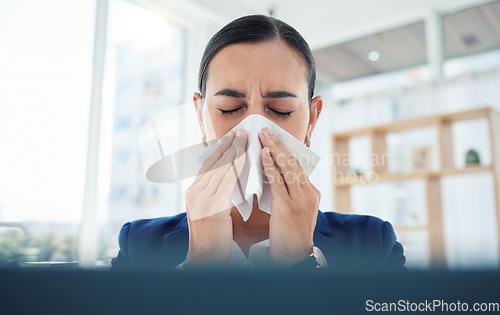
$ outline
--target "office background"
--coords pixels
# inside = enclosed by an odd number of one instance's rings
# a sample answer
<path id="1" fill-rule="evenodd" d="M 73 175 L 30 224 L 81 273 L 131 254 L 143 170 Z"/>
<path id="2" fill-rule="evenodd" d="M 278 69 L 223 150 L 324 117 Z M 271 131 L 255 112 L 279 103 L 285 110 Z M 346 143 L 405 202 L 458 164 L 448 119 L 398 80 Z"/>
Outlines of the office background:
<path id="1" fill-rule="evenodd" d="M 167 129 L 173 149 L 201 138 L 190 101 L 196 88 L 198 67 L 204 47 L 211 36 L 229 21 L 246 14 L 270 14 L 293 25 L 308 41 L 316 59 L 318 75 L 316 94 L 324 98 L 324 108 L 311 142 L 311 148 L 322 156 L 321 164 L 312 176 L 312 182 L 322 191 L 321 210 L 375 215 L 391 222 L 405 248 L 408 268 L 429 270 L 437 260 L 453 271 L 480 268 L 499 269 L 499 158 L 497 146 L 498 119 L 489 119 L 500 111 L 500 1 L 458 0 L 422 1 L 285 1 L 121 0 L 97 1 L 0 1 L 0 225 L 0 264 L 21 261 L 80 261 L 83 266 L 107 266 L 118 250 L 117 238 L 121 225 L 131 220 L 171 215 L 184 211 L 183 193 L 178 185 L 150 183 L 145 178 L 137 137 L 138 127 L 162 112 L 176 113 Z M 363 185 L 360 180 L 371 173 L 370 157 L 373 152 L 388 153 L 387 166 L 373 182 Z M 393 129 L 399 122 L 432 116 L 434 120 L 444 121 L 451 136 L 443 138 L 442 131 L 432 123 Z M 346 148 L 351 158 L 349 167 L 339 174 L 333 157 Z M 451 123 L 443 115 L 466 111 L 467 119 Z M 467 153 L 472 149 L 479 157 L 480 164 L 466 165 Z M 341 184 L 339 178 L 349 173 L 354 175 L 352 182 Z M 386 126 L 381 137 L 372 135 L 381 131 L 373 126 Z M 348 131 L 360 129 L 364 132 L 346 135 Z M 334 134 L 341 140 L 335 145 Z"/>

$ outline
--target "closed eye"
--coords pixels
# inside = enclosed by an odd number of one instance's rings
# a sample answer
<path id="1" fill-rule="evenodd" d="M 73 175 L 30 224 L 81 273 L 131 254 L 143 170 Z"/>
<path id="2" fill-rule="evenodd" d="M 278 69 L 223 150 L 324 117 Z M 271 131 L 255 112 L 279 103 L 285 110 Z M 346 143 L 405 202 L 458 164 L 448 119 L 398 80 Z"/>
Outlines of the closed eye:
<path id="1" fill-rule="evenodd" d="M 241 107 L 233 110 L 227 110 L 219 109 L 222 115 L 230 115 L 234 113 L 244 107 Z"/>
<path id="2" fill-rule="evenodd" d="M 282 118 L 283 118 L 287 119 L 286 118 L 290 117 L 293 111 L 286 112 L 282 112 L 275 110 L 271 108 L 269 108 L 273 113 L 274 114 Z"/>
<path id="3" fill-rule="evenodd" d="M 289 117 L 290 117 L 293 112 L 294 111 L 285 112 L 281 112 L 274 109 L 268 107 L 269 110 L 271 110 L 272 114 L 285 119 Z M 231 110 L 227 110 L 219 109 L 219 110 L 223 116 L 226 115 L 231 115 L 236 112 L 243 108 L 244 107 L 239 107 L 239 108 Z"/>

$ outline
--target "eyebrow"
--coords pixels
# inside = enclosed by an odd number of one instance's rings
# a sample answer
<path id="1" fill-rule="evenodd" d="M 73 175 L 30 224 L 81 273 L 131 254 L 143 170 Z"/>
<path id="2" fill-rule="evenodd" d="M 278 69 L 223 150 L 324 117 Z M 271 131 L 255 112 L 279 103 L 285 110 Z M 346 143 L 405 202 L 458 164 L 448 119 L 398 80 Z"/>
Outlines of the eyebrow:
<path id="1" fill-rule="evenodd" d="M 214 96 L 226 96 L 236 98 L 244 98 L 247 96 L 243 93 L 235 90 L 229 89 L 223 89 L 214 94 Z M 273 92 L 269 92 L 263 97 L 266 98 L 285 98 L 289 97 L 293 98 L 297 98 L 298 97 L 294 94 L 286 91 L 271 91 Z"/>
<path id="2" fill-rule="evenodd" d="M 294 94 L 286 91 L 271 91 L 273 92 L 269 92 L 263 97 L 266 98 L 285 98 L 287 97 L 296 98 L 298 97 Z"/>
<path id="3" fill-rule="evenodd" d="M 235 90 L 227 89 L 223 89 L 214 94 L 214 96 L 226 96 L 236 98 L 244 98 L 247 96 L 243 93 L 239 92 Z"/>

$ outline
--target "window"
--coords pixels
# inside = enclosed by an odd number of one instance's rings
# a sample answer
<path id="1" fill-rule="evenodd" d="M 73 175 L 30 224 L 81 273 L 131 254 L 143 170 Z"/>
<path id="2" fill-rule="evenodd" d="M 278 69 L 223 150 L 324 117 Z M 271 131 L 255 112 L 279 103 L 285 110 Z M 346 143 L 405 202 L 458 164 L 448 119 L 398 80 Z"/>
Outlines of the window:
<path id="1" fill-rule="evenodd" d="M 24 261 L 76 261 L 76 242 L 82 210 L 87 150 L 88 117 L 91 87 L 92 53 L 94 34 L 95 1 L 71 1 L 56 0 L 46 1 L 0 1 L 0 29 L 6 31 L 0 31 L 0 105 L 0 253 L 0 264 Z"/>
<path id="2" fill-rule="evenodd" d="M 171 23 L 163 16 L 124 0 L 110 0 L 109 5 L 108 34 L 106 49 L 106 56 L 101 153 L 100 192 L 99 218 L 101 246 L 99 260 L 106 265 L 118 252 L 118 234 L 122 225 L 128 221 L 152 217 L 168 216 L 179 212 L 179 191 L 177 185 L 152 183 L 146 180 L 140 157 L 138 141 L 138 130 L 143 123 L 158 114 L 181 105 L 183 93 L 185 42 L 185 32 L 183 28 Z M 166 127 L 178 130 L 178 125 Z"/>

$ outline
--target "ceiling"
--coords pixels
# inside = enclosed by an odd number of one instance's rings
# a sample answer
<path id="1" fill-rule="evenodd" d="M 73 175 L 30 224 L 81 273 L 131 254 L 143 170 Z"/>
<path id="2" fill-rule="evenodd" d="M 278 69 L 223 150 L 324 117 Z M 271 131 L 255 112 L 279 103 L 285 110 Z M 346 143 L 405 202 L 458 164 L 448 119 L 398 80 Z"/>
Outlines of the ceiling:
<path id="1" fill-rule="evenodd" d="M 271 10 L 273 15 L 287 22 L 294 27 L 306 38 L 312 49 L 317 64 L 318 82 L 327 84 L 385 72 L 394 71 L 413 67 L 427 63 L 426 26 L 424 21 L 429 14 L 437 13 L 443 16 L 444 58 L 452 58 L 489 50 L 500 48 L 500 0 L 420 0 L 416 1 L 404 0 L 353 0 L 349 1 L 321 0 L 190 0 L 196 5 L 220 17 L 221 26 L 240 16 L 250 14 L 269 14 Z M 369 60 L 370 52 L 376 52 L 376 60 Z"/>
<path id="2" fill-rule="evenodd" d="M 370 35 L 344 43 L 332 45 L 313 52 L 316 61 L 318 70 L 318 80 L 323 83 L 329 83 L 341 81 L 392 71 L 405 69 L 425 64 L 428 60 L 426 42 L 425 23 L 423 21 L 383 32 Z M 500 48 L 500 1 L 485 4 L 442 16 L 442 21 L 444 40 L 444 58 L 454 58 Z"/>
<path id="3" fill-rule="evenodd" d="M 451 58 L 458 57 L 481 52 L 500 48 L 500 0 L 493 3 L 482 5 L 452 14 L 443 16 L 443 26 L 445 37 L 445 58 Z"/>
<path id="4" fill-rule="evenodd" d="M 235 18 L 250 14 L 269 14 L 271 9 L 274 16 L 288 23 L 298 30 L 308 42 L 312 49 L 316 50 L 330 45 L 343 43 L 372 34 L 381 32 L 421 21 L 431 12 L 437 12 L 441 14 L 453 13 L 465 9 L 490 2 L 494 0 L 350 0 L 212 0 L 150 0 L 162 3 L 188 3 L 211 16 L 217 16 L 221 27 Z"/>
<path id="5" fill-rule="evenodd" d="M 425 26 L 423 22 L 413 24 L 381 33 L 375 34 L 345 43 L 330 46 L 313 52 L 314 57 L 317 65 L 318 79 L 326 83 L 330 82 L 347 80 L 359 77 L 410 67 L 421 65 L 427 62 L 425 42 Z"/>

